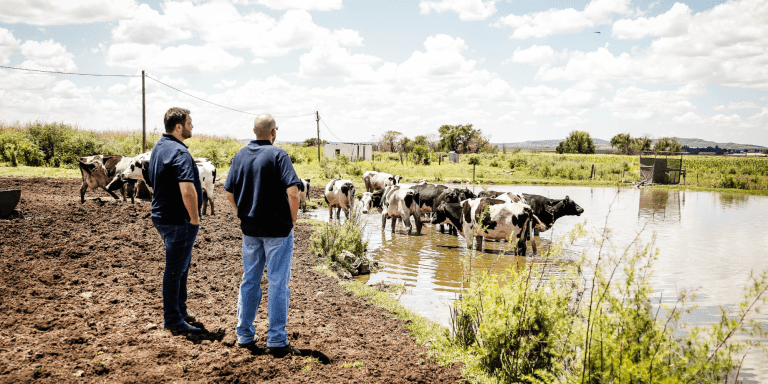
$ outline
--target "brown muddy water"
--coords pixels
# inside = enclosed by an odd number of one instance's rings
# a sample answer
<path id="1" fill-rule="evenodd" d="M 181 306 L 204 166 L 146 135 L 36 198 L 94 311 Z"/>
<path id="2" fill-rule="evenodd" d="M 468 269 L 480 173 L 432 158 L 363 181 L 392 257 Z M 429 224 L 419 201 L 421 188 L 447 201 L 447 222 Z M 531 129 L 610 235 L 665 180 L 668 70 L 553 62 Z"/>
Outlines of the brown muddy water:
<path id="1" fill-rule="evenodd" d="M 751 271 L 758 273 L 768 268 L 768 197 L 708 192 L 674 191 L 627 188 L 555 187 L 533 186 L 491 186 L 496 191 L 536 194 L 558 199 L 569 196 L 585 210 L 580 217 L 568 216 L 559 219 L 551 230 L 543 233 L 538 241 L 540 251 L 567 234 L 580 222 L 591 235 L 602 233 L 605 227 L 611 230 L 610 241 L 618 247 L 627 247 L 638 235 L 642 243 L 650 242 L 655 233 L 659 257 L 655 264 L 651 283 L 662 302 L 672 306 L 680 290 L 696 290 L 695 310 L 683 320 L 692 325 L 705 325 L 718 321 L 719 306 L 734 307 L 741 299 Z M 384 268 L 380 271 L 360 279 L 373 282 L 384 281 L 404 284 L 408 290 L 399 301 L 421 315 L 447 326 L 449 322 L 449 306 L 461 289 L 464 270 L 462 260 L 471 260 L 473 269 L 500 272 L 518 264 L 543 261 L 539 256 L 532 256 L 530 246 L 526 257 L 516 257 L 499 242 L 487 242 L 483 251 L 467 251 L 464 238 L 442 234 L 430 224 L 425 225 L 420 236 L 409 236 L 401 223 L 392 234 L 389 223 L 383 232 L 379 213 L 366 216 L 366 232 L 371 256 Z M 749 382 L 768 382 L 768 358 L 761 351 L 749 351 L 740 378 Z M 564 258 L 574 258 L 585 252 L 588 258 L 596 259 L 599 251 L 591 240 L 582 238 L 567 246 Z M 318 209 L 311 214 L 315 219 L 328 221 L 328 209 Z M 768 322 L 768 316 L 758 315 L 764 323 Z"/>

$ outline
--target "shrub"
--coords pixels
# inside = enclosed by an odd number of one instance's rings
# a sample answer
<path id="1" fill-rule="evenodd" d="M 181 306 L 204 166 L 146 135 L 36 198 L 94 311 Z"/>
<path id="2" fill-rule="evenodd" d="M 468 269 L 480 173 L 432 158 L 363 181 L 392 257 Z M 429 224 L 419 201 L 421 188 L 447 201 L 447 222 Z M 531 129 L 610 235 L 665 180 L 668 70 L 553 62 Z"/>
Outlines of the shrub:
<path id="1" fill-rule="evenodd" d="M 10 162 L 14 166 L 18 165 L 37 166 L 41 165 L 44 158 L 44 154 L 34 142 L 28 138 L 24 130 L 17 129 L 2 129 L 0 132 L 0 158 L 4 161 Z"/>
<path id="2" fill-rule="evenodd" d="M 331 261 L 336 262 L 341 252 L 345 250 L 349 251 L 358 257 L 363 257 L 367 248 L 368 243 L 364 238 L 364 216 L 357 210 L 351 208 L 349 217 L 342 223 L 338 220 L 332 220 L 328 223 L 324 223 L 321 228 L 317 229 L 310 238 L 311 248 L 313 252 L 326 258 Z"/>

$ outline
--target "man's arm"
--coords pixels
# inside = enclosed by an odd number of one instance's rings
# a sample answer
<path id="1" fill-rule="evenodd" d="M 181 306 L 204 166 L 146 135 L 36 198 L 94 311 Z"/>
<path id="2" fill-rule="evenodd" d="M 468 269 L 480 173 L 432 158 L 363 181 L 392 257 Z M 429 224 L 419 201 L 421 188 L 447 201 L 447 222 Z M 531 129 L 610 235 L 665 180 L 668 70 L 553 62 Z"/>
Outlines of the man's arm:
<path id="1" fill-rule="evenodd" d="M 190 219 L 190 224 L 199 225 L 198 199 L 197 193 L 194 186 L 193 182 L 179 182 L 179 186 L 183 202 L 188 212 Z"/>
<path id="2" fill-rule="evenodd" d="M 228 201 L 229 201 L 236 211 L 238 210 L 238 208 L 235 201 L 234 194 L 228 191 L 225 191 L 225 194 Z"/>
<path id="3" fill-rule="evenodd" d="M 296 224 L 297 220 L 297 216 L 299 207 L 300 195 L 297 185 L 293 185 L 288 187 L 286 191 L 289 199 L 291 214 L 293 224 Z"/>

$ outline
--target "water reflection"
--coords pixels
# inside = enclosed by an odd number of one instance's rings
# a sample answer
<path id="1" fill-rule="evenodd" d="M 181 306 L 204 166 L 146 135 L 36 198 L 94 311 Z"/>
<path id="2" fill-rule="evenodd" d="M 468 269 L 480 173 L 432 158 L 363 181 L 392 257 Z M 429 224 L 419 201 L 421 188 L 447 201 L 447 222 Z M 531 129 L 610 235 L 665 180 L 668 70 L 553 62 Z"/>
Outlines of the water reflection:
<path id="1" fill-rule="evenodd" d="M 683 197 L 685 192 L 661 190 L 650 189 L 641 189 L 640 193 L 639 202 L 638 219 L 662 220 L 660 221 L 671 220 L 681 221 L 681 201 L 684 201 L 684 197 L 681 200 L 681 194 Z"/>
<path id="2" fill-rule="evenodd" d="M 736 208 L 742 208 L 746 207 L 749 199 L 748 195 L 741 194 L 737 194 L 721 193 L 723 194 L 718 194 L 719 202 L 722 207 L 731 209 Z"/>

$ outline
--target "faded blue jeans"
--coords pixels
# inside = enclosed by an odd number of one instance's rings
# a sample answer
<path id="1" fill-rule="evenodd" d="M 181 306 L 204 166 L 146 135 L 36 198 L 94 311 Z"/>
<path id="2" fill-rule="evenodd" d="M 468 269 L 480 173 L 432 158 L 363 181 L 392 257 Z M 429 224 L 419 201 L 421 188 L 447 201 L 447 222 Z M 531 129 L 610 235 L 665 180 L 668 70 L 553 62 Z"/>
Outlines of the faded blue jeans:
<path id="1" fill-rule="evenodd" d="M 166 261 L 163 279 L 163 311 L 165 327 L 175 327 L 184 323 L 183 317 L 187 315 L 187 279 L 192 257 L 192 250 L 200 226 L 187 223 L 180 225 L 165 225 L 152 221 L 164 241 L 166 253 Z"/>
<path id="2" fill-rule="evenodd" d="M 236 330 L 238 342 L 244 344 L 253 341 L 255 336 L 254 322 L 262 297 L 261 279 L 266 265 L 268 284 L 268 313 L 269 323 L 266 347 L 280 347 L 288 345 L 286 326 L 289 303 L 290 290 L 288 286 L 290 280 L 292 260 L 294 232 L 293 228 L 287 237 L 274 238 L 243 236 L 242 246 L 244 271 L 238 299 L 238 322 Z"/>

